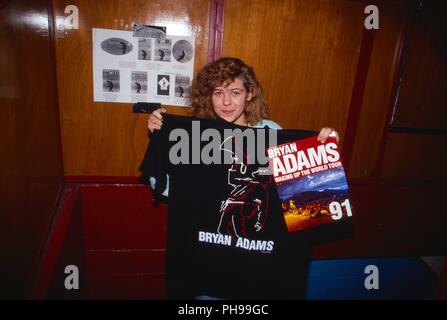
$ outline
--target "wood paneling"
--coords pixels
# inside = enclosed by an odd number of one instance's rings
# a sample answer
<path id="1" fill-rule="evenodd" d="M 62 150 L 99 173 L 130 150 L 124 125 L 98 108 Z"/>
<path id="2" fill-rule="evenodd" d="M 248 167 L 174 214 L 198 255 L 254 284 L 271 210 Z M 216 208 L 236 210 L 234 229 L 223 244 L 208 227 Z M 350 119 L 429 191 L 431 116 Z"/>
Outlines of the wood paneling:
<path id="1" fill-rule="evenodd" d="M 344 130 L 350 130 L 348 120 L 353 92 L 365 17 L 363 1 L 335 0 L 303 1 L 225 0 L 224 5 L 222 56 L 238 56 L 254 67 L 271 106 L 272 118 L 286 128 L 318 129 L 324 126 L 335 127 L 340 133 L 343 145 Z M 147 143 L 146 130 L 147 115 L 131 114 L 131 103 L 93 103 L 91 28 L 95 27 L 125 30 L 131 30 L 133 23 L 166 25 L 169 32 L 196 36 L 196 71 L 206 63 L 209 44 L 210 0 L 142 1 L 107 0 L 96 1 L 78 0 L 71 3 L 78 6 L 80 14 L 80 30 L 64 30 L 63 23 L 65 2 L 53 0 L 57 22 L 57 66 L 65 176 L 135 176 Z M 381 1 L 379 5 L 380 13 L 380 29 L 376 31 L 365 91 L 358 126 L 356 130 L 349 173 L 351 177 L 369 177 L 380 173 L 374 171 L 380 164 L 387 132 L 387 116 L 391 109 L 399 46 L 414 4 L 403 1 Z M 421 126 L 427 124 L 439 127 L 443 124 L 441 99 L 438 90 L 432 98 L 441 116 L 420 110 L 395 114 L 401 123 Z M 420 81 L 414 76 L 402 89 L 401 95 L 415 90 L 419 82 L 427 83 L 424 90 L 431 93 L 430 81 Z M 417 44 L 408 63 L 417 66 L 417 56 L 426 57 L 433 55 Z M 439 79 L 443 69 L 436 70 L 436 64 L 427 61 L 422 68 L 435 79 Z M 422 102 L 407 95 L 399 104 L 423 106 Z M 186 108 L 168 107 L 168 112 L 185 115 Z M 421 35 L 418 44 L 427 42 L 426 35 Z"/>
<path id="2" fill-rule="evenodd" d="M 396 65 L 398 58 L 400 41 L 403 36 L 410 13 L 408 9 L 399 2 L 392 3 L 388 1 L 386 4 L 382 3 L 380 7 L 380 28 L 376 31 L 365 91 L 356 138 L 352 155 L 352 161 L 349 170 L 350 177 L 369 177 L 372 175 L 378 160 L 382 139 L 382 135 L 387 125 L 387 113 L 391 106 L 395 72 L 398 72 Z"/>
<path id="3" fill-rule="evenodd" d="M 32 275 L 38 255 L 46 235 L 46 231 L 49 224 L 62 182 L 63 175 L 58 121 L 56 84 L 54 58 L 49 26 L 49 12 L 46 0 L 22 1 L 3 1 L 0 7 L 0 38 L 4 45 L 0 46 L 0 116 L 2 123 L 0 127 L 0 232 L 1 256 L 0 273 L 2 277 L 0 288 L 0 297 L 24 298 L 28 296 Z"/>
<path id="4" fill-rule="evenodd" d="M 437 49 L 432 35 L 428 32 L 426 23 L 434 23 L 430 20 L 430 16 L 426 16 L 427 21 L 423 23 L 420 17 L 416 19 L 415 24 L 409 34 L 409 45 L 405 57 L 403 72 L 403 79 L 400 90 L 398 103 L 395 110 L 392 125 L 399 127 L 434 128 L 447 128 L 447 98 L 446 94 L 447 82 L 447 60 L 446 51 L 442 54 Z M 444 19 L 439 16 L 444 14 L 444 12 L 437 12 L 439 22 L 443 19 L 444 31 L 447 25 Z M 427 15 L 425 6 L 422 14 Z M 440 30 L 431 30 L 431 32 L 443 32 Z M 447 9 L 445 2 L 443 10 Z"/>
<path id="5" fill-rule="evenodd" d="M 383 3 L 380 7 L 380 28 L 376 34 L 371 63 L 369 70 L 366 90 L 353 155 L 353 161 L 349 171 L 351 177 L 377 177 L 391 179 L 400 179 L 404 181 L 419 180 L 445 180 L 447 172 L 441 164 L 447 145 L 445 136 L 433 134 L 426 134 L 416 131 L 410 134 L 390 133 L 391 121 L 394 117 L 393 125 L 414 128 L 419 127 L 433 129 L 445 127 L 445 105 L 441 101 L 446 99 L 441 94 L 443 82 L 441 74 L 446 71 L 444 63 L 431 46 L 428 34 L 423 34 L 417 25 L 410 28 L 417 4 L 400 1 Z M 404 67 L 404 79 L 399 94 L 399 102 L 394 111 L 400 73 L 400 62 Z M 405 52 L 405 39 L 409 40 L 409 51 Z"/>
<path id="6" fill-rule="evenodd" d="M 334 241 L 314 247 L 313 257 L 320 259 L 358 257 L 411 256 L 443 256 L 447 251 L 447 236 L 445 232 L 447 225 L 447 216 L 443 207 L 439 201 L 445 195 L 447 188 L 445 184 L 433 186 L 420 184 L 408 184 L 378 183 L 350 181 L 350 188 L 354 213 L 353 217 L 355 236 L 344 240 Z"/>
<path id="7" fill-rule="evenodd" d="M 271 107 L 272 119 L 280 123 L 284 128 L 319 129 L 324 126 L 334 127 L 343 135 L 351 97 L 363 27 L 363 6 L 361 2 L 324 0 L 320 1 L 279 1 L 253 0 L 247 1 L 225 0 L 225 8 L 223 50 L 223 56 L 236 56 L 253 65 L 259 79 L 262 84 Z"/>
<path id="8" fill-rule="evenodd" d="M 63 26 L 65 1 L 53 0 L 57 22 L 57 37 L 56 41 L 57 57 L 57 65 L 64 165 L 66 176 L 135 176 L 139 174 L 138 169 L 147 145 L 147 115 L 131 114 L 131 104 L 115 103 L 93 103 L 92 51 L 92 28 L 104 28 L 131 31 L 134 23 L 167 26 L 167 32 L 171 34 L 192 35 L 196 37 L 196 49 L 195 66 L 196 70 L 206 63 L 209 31 L 209 0 L 148 1 L 138 0 L 105 0 L 95 1 L 81 0 L 71 1 L 70 4 L 78 6 L 80 15 L 79 30 L 65 30 Z M 186 108 L 168 107 L 169 113 L 186 114 Z"/>
<path id="9" fill-rule="evenodd" d="M 420 135 L 408 134 L 390 133 L 387 139 L 382 166 L 380 171 L 381 177 L 386 178 L 409 180 L 447 180 L 447 171 L 445 168 L 445 160 L 447 157 L 447 135 Z"/>

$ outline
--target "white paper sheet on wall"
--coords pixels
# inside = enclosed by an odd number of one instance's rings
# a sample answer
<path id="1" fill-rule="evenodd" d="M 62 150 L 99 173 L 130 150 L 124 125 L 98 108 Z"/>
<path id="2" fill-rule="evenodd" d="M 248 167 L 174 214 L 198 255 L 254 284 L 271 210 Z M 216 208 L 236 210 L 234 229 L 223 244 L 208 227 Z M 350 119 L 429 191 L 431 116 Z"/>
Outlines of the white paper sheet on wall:
<path id="1" fill-rule="evenodd" d="M 155 102 L 164 105 L 187 106 L 189 102 L 189 90 L 193 76 L 195 48 L 195 37 L 175 36 L 166 35 L 166 37 L 153 38 L 134 37 L 132 31 L 125 31 L 93 28 L 93 65 L 94 87 L 94 101 L 101 102 L 123 102 L 127 103 L 144 102 Z"/>

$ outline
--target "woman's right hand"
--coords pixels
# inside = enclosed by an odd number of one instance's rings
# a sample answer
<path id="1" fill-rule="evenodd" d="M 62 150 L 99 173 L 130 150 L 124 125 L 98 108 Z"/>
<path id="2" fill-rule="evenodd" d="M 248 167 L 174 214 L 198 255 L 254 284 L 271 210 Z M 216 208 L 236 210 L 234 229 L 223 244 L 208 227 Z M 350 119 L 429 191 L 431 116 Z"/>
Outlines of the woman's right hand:
<path id="1" fill-rule="evenodd" d="M 152 112 L 149 117 L 148 122 L 148 128 L 150 132 L 161 129 L 162 123 L 163 125 L 163 120 L 162 113 L 168 112 L 163 107 Z"/>

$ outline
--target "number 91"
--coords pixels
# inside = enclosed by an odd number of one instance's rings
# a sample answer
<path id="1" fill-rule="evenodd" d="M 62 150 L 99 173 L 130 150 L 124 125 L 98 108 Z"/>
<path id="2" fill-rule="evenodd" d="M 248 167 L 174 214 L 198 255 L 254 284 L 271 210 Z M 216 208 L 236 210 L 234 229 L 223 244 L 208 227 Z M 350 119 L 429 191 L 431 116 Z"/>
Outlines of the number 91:
<path id="1" fill-rule="evenodd" d="M 338 220 L 342 218 L 343 217 L 343 213 L 342 206 L 346 208 L 346 213 L 348 217 L 352 217 L 352 213 L 350 204 L 349 199 L 346 199 L 345 201 L 340 204 L 340 203 L 335 201 L 330 203 L 329 206 L 329 210 L 332 215 L 331 216 L 333 220 Z"/>

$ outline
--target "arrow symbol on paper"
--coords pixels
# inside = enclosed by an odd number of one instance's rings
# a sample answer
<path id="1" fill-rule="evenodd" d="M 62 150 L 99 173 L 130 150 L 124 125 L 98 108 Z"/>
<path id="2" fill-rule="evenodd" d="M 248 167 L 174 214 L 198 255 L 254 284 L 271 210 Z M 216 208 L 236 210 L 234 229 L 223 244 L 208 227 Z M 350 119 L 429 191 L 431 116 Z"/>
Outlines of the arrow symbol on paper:
<path id="1" fill-rule="evenodd" d="M 169 85 L 169 81 L 164 77 L 157 83 L 160 85 L 160 89 L 163 90 L 167 90 Z"/>

